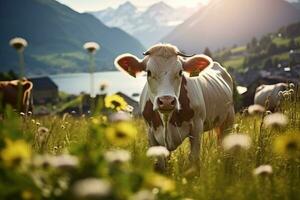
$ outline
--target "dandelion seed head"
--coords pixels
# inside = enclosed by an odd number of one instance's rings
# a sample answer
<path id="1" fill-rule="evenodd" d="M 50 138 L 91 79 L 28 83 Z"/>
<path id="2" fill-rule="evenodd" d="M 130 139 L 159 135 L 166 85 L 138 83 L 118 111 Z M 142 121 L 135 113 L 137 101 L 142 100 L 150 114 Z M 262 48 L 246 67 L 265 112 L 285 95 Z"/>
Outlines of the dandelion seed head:
<path id="1" fill-rule="evenodd" d="M 11 46 L 17 50 L 18 51 L 23 51 L 28 45 L 27 41 L 23 38 L 19 37 L 14 37 L 16 38 L 11 39 L 9 43 L 10 45 Z"/>
<path id="2" fill-rule="evenodd" d="M 253 170 L 253 175 L 256 176 L 267 176 L 272 174 L 273 172 L 272 166 L 268 165 L 262 165 L 258 167 Z"/>
<path id="3" fill-rule="evenodd" d="M 87 179 L 83 179 L 76 182 L 75 183 L 72 188 L 73 193 L 76 198 L 81 199 L 97 198 L 106 197 L 110 194 L 111 190 L 111 185 L 107 180 L 95 178 L 85 178 Z"/>
<path id="4" fill-rule="evenodd" d="M 40 147 L 44 146 L 45 143 L 49 135 L 49 129 L 48 129 L 45 127 L 40 127 L 39 126 L 38 131 L 35 138 L 39 146 Z"/>
<path id="5" fill-rule="evenodd" d="M 88 52 L 93 54 L 98 50 L 100 49 L 100 45 L 98 43 L 94 42 L 86 42 L 83 46 L 84 49 L 88 51 Z"/>
<path id="6" fill-rule="evenodd" d="M 288 117 L 281 113 L 275 113 L 265 116 L 263 122 L 265 127 L 274 127 L 281 128 L 285 127 L 288 123 Z"/>
<path id="7" fill-rule="evenodd" d="M 151 147 L 147 150 L 146 155 L 149 157 L 168 157 L 170 153 L 166 147 L 162 146 L 153 146 Z"/>
<path id="8" fill-rule="evenodd" d="M 283 97 L 286 99 L 290 97 L 291 93 L 290 95 L 289 91 L 284 91 L 283 93 Z"/>
<path id="9" fill-rule="evenodd" d="M 123 111 L 120 111 L 116 112 L 110 115 L 109 117 L 109 121 L 112 122 L 128 121 L 130 121 L 132 119 L 130 115 L 127 113 Z"/>
<path id="10" fill-rule="evenodd" d="M 55 167 L 56 168 L 68 170 L 69 169 L 73 169 L 77 167 L 79 163 L 78 157 L 67 154 L 61 154 L 63 155 L 53 156 L 51 159 L 51 166 Z"/>
<path id="11" fill-rule="evenodd" d="M 265 112 L 265 108 L 263 106 L 256 104 L 249 106 L 248 109 L 248 113 L 251 115 L 264 113 Z"/>
<path id="12" fill-rule="evenodd" d="M 110 163 L 122 163 L 127 162 L 131 159 L 131 155 L 129 151 L 123 150 L 111 150 L 113 151 L 109 151 L 104 154 L 105 159 Z"/>
<path id="13" fill-rule="evenodd" d="M 142 190 L 138 192 L 131 197 L 130 200 L 155 200 L 156 198 L 155 199 L 155 194 L 148 190 Z"/>
<path id="14" fill-rule="evenodd" d="M 269 115 L 273 113 L 269 110 L 267 110 L 266 113 L 266 115 Z"/>
<path id="15" fill-rule="evenodd" d="M 235 150 L 237 149 L 241 149 L 248 150 L 250 148 L 251 144 L 251 139 L 248 135 L 242 134 L 233 134 L 226 136 L 223 140 L 222 144 L 225 151 Z"/>

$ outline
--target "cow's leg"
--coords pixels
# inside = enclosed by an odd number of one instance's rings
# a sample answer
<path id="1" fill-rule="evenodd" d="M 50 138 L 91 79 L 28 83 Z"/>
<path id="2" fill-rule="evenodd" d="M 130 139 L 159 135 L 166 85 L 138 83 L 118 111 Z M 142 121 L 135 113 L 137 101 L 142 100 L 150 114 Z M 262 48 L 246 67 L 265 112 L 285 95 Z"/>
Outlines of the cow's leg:
<path id="1" fill-rule="evenodd" d="M 189 158 L 192 164 L 197 166 L 195 167 L 199 168 L 200 166 L 200 138 L 203 131 L 203 122 L 201 121 L 202 122 L 194 123 L 194 127 L 193 125 L 189 139 L 190 143 L 190 153 Z"/>
<path id="2" fill-rule="evenodd" d="M 231 130 L 232 126 L 234 122 L 235 112 L 234 113 L 234 108 L 230 108 L 230 109 L 225 120 L 219 127 L 215 128 L 216 134 L 217 132 L 217 137 L 218 145 L 221 145 L 222 140 Z"/>
<path id="3" fill-rule="evenodd" d="M 167 166 L 167 158 L 163 157 L 160 157 L 156 158 L 156 159 L 154 167 L 156 171 L 163 172 L 166 170 Z M 151 130 L 151 127 L 148 132 L 148 139 L 149 145 L 150 147 L 155 146 L 160 146 L 160 145 L 156 140 L 154 136 L 155 132 Z"/>

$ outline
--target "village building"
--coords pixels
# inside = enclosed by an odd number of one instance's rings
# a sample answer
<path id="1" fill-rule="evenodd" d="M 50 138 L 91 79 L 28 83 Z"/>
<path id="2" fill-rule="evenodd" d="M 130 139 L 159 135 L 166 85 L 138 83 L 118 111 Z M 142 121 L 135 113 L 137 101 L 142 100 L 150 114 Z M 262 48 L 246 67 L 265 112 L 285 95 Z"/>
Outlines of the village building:
<path id="1" fill-rule="evenodd" d="M 50 77 L 45 77 L 47 76 L 43 77 L 39 77 L 33 78 L 28 79 L 33 83 L 33 88 L 32 93 L 33 97 L 33 101 L 35 105 L 40 105 L 50 103 L 57 103 L 59 99 L 59 92 L 58 87 L 53 81 Z"/>

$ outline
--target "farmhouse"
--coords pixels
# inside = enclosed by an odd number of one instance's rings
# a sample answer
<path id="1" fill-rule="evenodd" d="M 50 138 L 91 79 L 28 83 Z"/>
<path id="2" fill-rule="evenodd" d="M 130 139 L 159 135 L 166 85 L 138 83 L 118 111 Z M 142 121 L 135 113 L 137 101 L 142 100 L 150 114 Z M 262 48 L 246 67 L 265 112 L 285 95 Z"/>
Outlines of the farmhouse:
<path id="1" fill-rule="evenodd" d="M 53 81 L 50 77 L 45 77 L 47 76 L 43 77 L 32 78 L 28 79 L 33 83 L 33 100 L 35 105 L 39 105 L 47 103 L 55 103 L 57 102 L 59 97 L 58 92 L 58 87 Z"/>

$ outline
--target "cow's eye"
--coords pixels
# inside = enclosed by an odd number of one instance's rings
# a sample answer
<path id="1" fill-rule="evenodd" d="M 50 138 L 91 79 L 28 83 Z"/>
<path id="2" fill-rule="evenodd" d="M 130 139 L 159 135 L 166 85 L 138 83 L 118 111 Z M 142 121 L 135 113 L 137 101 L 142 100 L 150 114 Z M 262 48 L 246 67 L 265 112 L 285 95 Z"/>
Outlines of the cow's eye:
<path id="1" fill-rule="evenodd" d="M 179 72 L 179 76 L 182 76 L 183 72 L 181 69 Z"/>
<path id="2" fill-rule="evenodd" d="M 151 71 L 149 70 L 147 70 L 147 77 L 150 77 L 151 75 Z"/>

